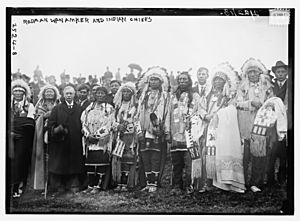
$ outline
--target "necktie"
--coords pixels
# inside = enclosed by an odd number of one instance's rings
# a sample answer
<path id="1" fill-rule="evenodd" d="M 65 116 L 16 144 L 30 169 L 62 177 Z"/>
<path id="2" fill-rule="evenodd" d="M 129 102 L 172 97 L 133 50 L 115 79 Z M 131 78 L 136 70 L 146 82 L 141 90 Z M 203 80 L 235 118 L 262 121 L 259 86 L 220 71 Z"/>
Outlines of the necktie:
<path id="1" fill-rule="evenodd" d="M 282 82 L 279 82 L 279 86 L 281 89 L 282 85 Z"/>
<path id="2" fill-rule="evenodd" d="M 204 92 L 204 88 L 205 87 L 201 86 L 201 90 L 200 95 L 203 96 L 205 91 Z"/>
<path id="3" fill-rule="evenodd" d="M 68 108 L 71 109 L 72 107 L 72 105 L 68 105 Z"/>

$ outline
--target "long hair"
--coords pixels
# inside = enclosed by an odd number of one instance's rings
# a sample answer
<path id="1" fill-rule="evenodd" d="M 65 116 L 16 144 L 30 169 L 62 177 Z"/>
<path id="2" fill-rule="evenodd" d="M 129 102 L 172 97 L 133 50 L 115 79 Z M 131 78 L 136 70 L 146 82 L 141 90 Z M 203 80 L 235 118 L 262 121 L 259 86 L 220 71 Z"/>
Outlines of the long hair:
<path id="1" fill-rule="evenodd" d="M 174 93 L 177 99 L 178 100 L 179 100 L 181 95 L 183 92 L 187 92 L 188 94 L 188 108 L 189 108 L 191 103 L 193 99 L 193 89 L 192 87 L 193 83 L 191 77 L 188 73 L 189 72 L 183 72 L 179 74 L 176 79 L 177 81 L 178 86 Z M 179 85 L 179 79 L 180 75 L 186 75 L 188 78 L 189 82 L 186 90 L 182 90 L 180 86 Z"/>

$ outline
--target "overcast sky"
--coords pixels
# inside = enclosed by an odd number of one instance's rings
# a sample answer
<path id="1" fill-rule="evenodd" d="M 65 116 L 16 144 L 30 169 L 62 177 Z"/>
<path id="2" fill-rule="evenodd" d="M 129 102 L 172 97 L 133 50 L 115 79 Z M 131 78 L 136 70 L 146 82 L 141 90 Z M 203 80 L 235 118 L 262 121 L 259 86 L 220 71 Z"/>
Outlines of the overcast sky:
<path id="1" fill-rule="evenodd" d="M 243 17 L 165 16 L 151 16 L 152 22 L 130 22 L 127 16 L 127 22 L 121 23 L 114 22 L 92 23 L 93 16 L 88 16 L 90 23 L 75 24 L 71 23 L 46 23 L 24 24 L 24 19 L 42 18 L 39 16 L 13 16 L 13 23 L 17 23 L 17 41 L 16 50 L 18 54 L 12 57 L 12 71 L 16 72 L 18 68 L 32 78 L 34 69 L 39 65 L 44 77 L 53 74 L 59 82 L 59 75 L 64 71 L 72 76 L 86 76 L 90 74 L 100 76 L 105 72 L 107 65 L 114 74 L 120 67 L 122 75 L 129 72 L 128 64 L 135 63 L 141 65 L 144 70 L 151 66 L 158 65 L 166 68 L 174 73 L 192 68 L 191 74 L 195 76 L 197 69 L 201 66 L 205 66 L 210 70 L 219 63 L 228 61 L 238 72 L 246 59 L 250 57 L 259 58 L 270 70 L 277 60 L 281 60 L 288 64 L 288 35 L 287 26 L 277 26 L 269 25 L 269 17 Z M 55 18 L 52 16 L 42 16 L 43 18 Z M 97 18 L 107 18 L 104 16 L 97 16 Z M 59 18 L 67 18 L 63 16 Z"/>

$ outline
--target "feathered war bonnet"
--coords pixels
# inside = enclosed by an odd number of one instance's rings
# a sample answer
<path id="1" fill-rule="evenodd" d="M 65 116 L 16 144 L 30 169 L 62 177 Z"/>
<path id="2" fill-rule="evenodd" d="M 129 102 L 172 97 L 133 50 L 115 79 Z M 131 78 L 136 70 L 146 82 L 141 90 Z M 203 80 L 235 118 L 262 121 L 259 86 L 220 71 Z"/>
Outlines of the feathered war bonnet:
<path id="1" fill-rule="evenodd" d="M 140 99 L 143 100 L 144 100 L 146 94 L 149 89 L 149 82 L 151 77 L 155 77 L 159 78 L 162 83 L 161 88 L 162 86 L 162 91 L 169 92 L 170 88 L 170 82 L 167 71 L 166 69 L 158 66 L 153 66 L 155 67 L 151 67 L 145 72 L 144 72 L 138 80 L 136 84 L 137 86 L 137 88 L 141 94 Z"/>
<path id="2" fill-rule="evenodd" d="M 43 99 L 44 95 L 44 93 L 47 92 L 45 91 L 49 89 L 53 90 L 56 96 L 56 100 L 60 99 L 60 97 L 61 97 L 59 92 L 57 88 L 57 87 L 54 86 L 49 84 L 47 84 L 41 88 L 39 93 L 38 98 L 39 100 Z"/>
<path id="3" fill-rule="evenodd" d="M 249 71 L 254 69 L 259 70 L 260 74 L 268 74 L 268 71 L 264 64 L 258 59 L 250 58 L 247 60 L 246 60 L 241 69 L 242 69 L 242 76 L 243 78 L 247 77 L 247 75 Z"/>
<path id="4" fill-rule="evenodd" d="M 241 87 L 243 88 L 246 86 L 244 85 L 249 85 L 248 74 L 249 71 L 254 69 L 259 71 L 260 75 L 260 81 L 264 86 L 268 87 L 268 88 L 272 86 L 271 79 L 269 75 L 268 74 L 268 70 L 265 66 L 259 59 L 249 58 L 249 59 L 245 61 L 241 68 L 242 73 L 241 74 L 242 79 L 242 83 Z"/>
<path id="5" fill-rule="evenodd" d="M 216 77 L 218 77 L 222 78 L 225 82 L 225 84 L 222 92 L 224 96 L 229 96 L 229 97 L 234 95 L 237 89 L 237 81 L 236 72 L 235 72 L 233 67 L 227 62 L 225 62 L 218 65 L 218 66 L 213 69 L 212 74 L 213 72 L 212 84 L 213 86 L 213 82 Z"/>
<path id="6" fill-rule="evenodd" d="M 130 100 L 131 104 L 134 104 L 135 95 L 136 93 L 136 85 L 132 82 L 126 82 L 125 84 L 121 85 L 114 97 L 113 103 L 114 102 L 116 108 L 119 108 L 121 106 L 122 100 L 122 93 L 125 88 L 130 90 L 132 93 L 131 102 Z"/>
<path id="7" fill-rule="evenodd" d="M 13 91 L 18 89 L 23 91 L 25 96 L 25 98 L 26 96 L 29 100 L 31 96 L 31 91 L 28 84 L 23 80 L 22 79 L 19 79 L 12 81 L 11 88 L 12 93 Z"/>
<path id="8" fill-rule="evenodd" d="M 137 89 L 142 92 L 141 96 L 142 100 L 149 88 L 149 81 L 151 77 L 156 77 L 160 79 L 162 83 L 162 90 L 168 92 L 170 89 L 170 83 L 167 71 L 166 69 L 158 66 L 153 66 L 155 67 L 148 68 L 148 70 L 141 75 L 136 84 L 137 84 Z"/>

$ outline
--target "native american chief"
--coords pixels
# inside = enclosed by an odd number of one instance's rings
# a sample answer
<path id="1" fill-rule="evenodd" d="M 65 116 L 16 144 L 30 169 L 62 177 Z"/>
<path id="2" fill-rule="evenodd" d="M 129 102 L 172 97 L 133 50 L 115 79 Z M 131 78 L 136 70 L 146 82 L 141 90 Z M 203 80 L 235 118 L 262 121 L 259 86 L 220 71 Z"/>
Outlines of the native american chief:
<path id="1" fill-rule="evenodd" d="M 32 159 L 31 172 L 31 184 L 34 189 L 43 189 L 45 185 L 45 176 L 47 176 L 45 169 L 46 169 L 45 160 L 47 152 L 46 146 L 48 142 L 48 134 L 47 129 L 48 119 L 54 106 L 59 102 L 60 96 L 58 89 L 54 86 L 48 84 L 43 87 L 40 90 L 37 103 L 35 107 L 36 113 L 36 129 L 34 139 Z"/>
<path id="2" fill-rule="evenodd" d="M 201 192 L 209 190 L 210 185 L 213 185 L 218 188 L 229 191 L 244 193 L 245 189 L 244 181 L 243 160 L 243 152 L 240 139 L 240 134 L 237 115 L 237 111 L 235 105 L 235 100 L 237 85 L 236 73 L 231 65 L 227 63 L 222 63 L 215 68 L 212 72 L 212 88 L 206 99 L 206 103 L 202 105 L 206 111 L 201 113 L 201 117 L 207 124 L 204 134 L 205 142 L 204 140 L 203 158 L 204 162 L 203 169 L 204 186 Z"/>
<path id="3" fill-rule="evenodd" d="M 112 105 L 108 103 L 107 99 L 108 93 L 107 88 L 99 86 L 95 90 L 95 96 L 94 94 L 95 101 L 90 104 L 81 115 L 81 120 L 84 138 L 85 159 L 85 163 L 86 169 L 88 173 L 88 187 L 84 192 L 89 192 L 96 193 L 103 189 L 107 189 L 110 179 L 111 175 L 110 171 L 111 171 L 110 165 L 111 157 L 110 157 L 112 149 L 112 133 L 111 131 L 114 120 L 114 109 Z"/>
<path id="4" fill-rule="evenodd" d="M 133 188 L 136 184 L 137 176 L 136 170 L 137 162 L 137 141 L 136 137 L 135 116 L 137 108 L 135 97 L 136 91 L 135 84 L 131 82 L 127 82 L 119 88 L 114 98 L 115 112 L 115 121 L 113 125 L 113 129 L 115 133 L 116 142 L 113 147 L 112 172 L 113 180 L 117 186 L 117 190 L 121 190 L 123 191 L 129 188 Z"/>
<path id="5" fill-rule="evenodd" d="M 9 171 L 10 181 L 12 185 L 13 193 L 13 197 L 19 197 L 22 192 L 19 188 L 21 183 L 26 184 L 29 167 L 30 163 L 30 159 L 32 150 L 33 139 L 35 127 L 34 118 L 35 110 L 33 104 L 28 101 L 31 95 L 29 86 L 23 80 L 19 79 L 12 82 L 12 92 L 11 115 L 11 137 L 8 154 L 8 158 L 10 165 Z"/>
<path id="6" fill-rule="evenodd" d="M 169 136 L 169 119 L 168 115 L 169 95 L 168 91 L 170 86 L 168 76 L 166 70 L 160 67 L 151 67 L 141 77 L 138 82 L 138 88 L 141 92 L 141 96 L 139 97 L 137 118 L 138 128 L 137 132 L 140 140 L 140 145 L 141 157 L 144 167 L 147 184 L 144 190 L 147 191 L 154 192 L 157 190 L 157 186 L 159 182 L 160 175 L 162 172 L 161 160 L 163 163 L 164 159 L 163 154 L 166 153 L 166 145 L 165 141 Z"/>

